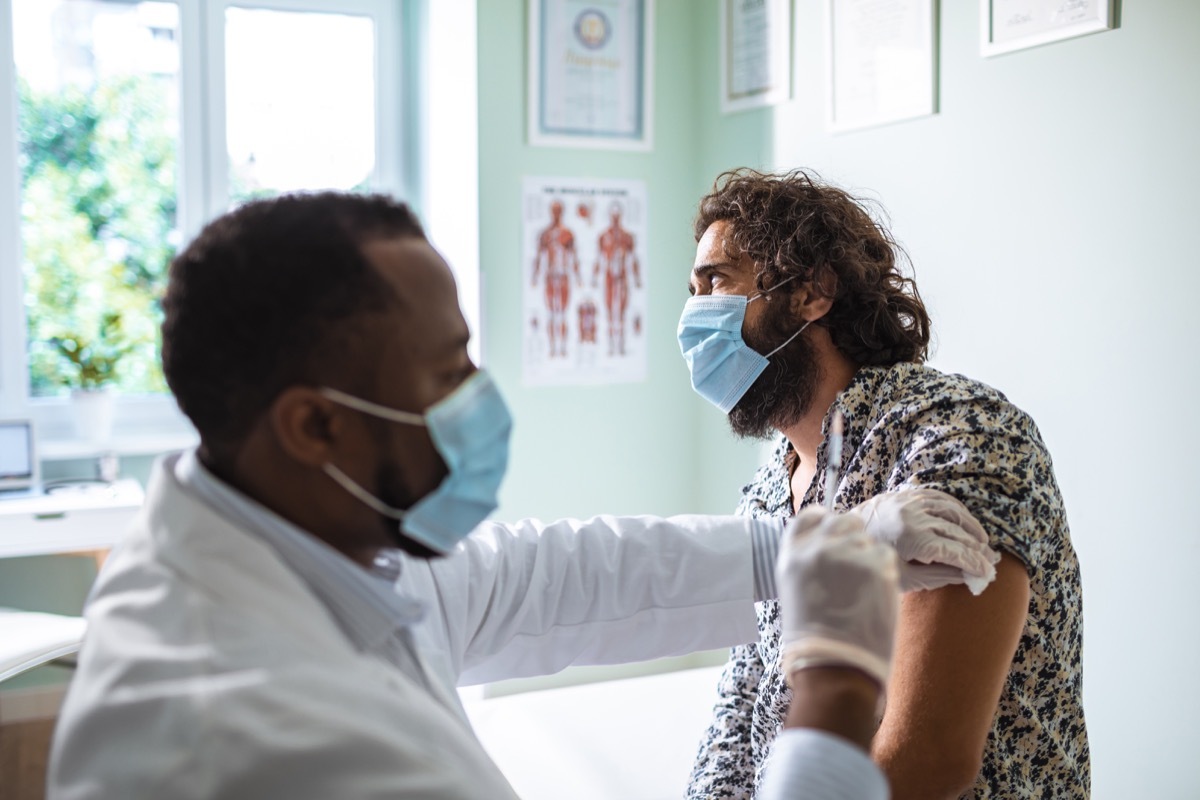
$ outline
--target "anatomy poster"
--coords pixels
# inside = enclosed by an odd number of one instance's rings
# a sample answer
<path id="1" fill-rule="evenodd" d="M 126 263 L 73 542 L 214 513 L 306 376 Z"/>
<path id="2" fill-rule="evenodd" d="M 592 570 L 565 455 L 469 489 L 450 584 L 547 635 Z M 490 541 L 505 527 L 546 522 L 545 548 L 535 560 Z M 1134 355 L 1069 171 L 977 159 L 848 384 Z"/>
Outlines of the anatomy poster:
<path id="1" fill-rule="evenodd" d="M 523 220 L 523 382 L 528 385 L 597 384 L 640 381 L 646 378 L 646 261 L 647 213 L 645 185 L 642 181 L 550 178 L 525 178 L 523 186 L 522 210 Z"/>

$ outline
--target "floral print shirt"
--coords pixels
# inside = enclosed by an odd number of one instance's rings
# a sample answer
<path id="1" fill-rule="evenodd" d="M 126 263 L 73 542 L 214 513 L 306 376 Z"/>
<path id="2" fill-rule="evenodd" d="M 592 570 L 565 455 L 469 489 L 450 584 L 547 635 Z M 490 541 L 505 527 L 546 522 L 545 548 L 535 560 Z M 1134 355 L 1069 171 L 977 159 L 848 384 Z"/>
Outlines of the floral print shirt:
<path id="1" fill-rule="evenodd" d="M 987 740 L 980 774 L 964 798 L 1087 798 L 1090 794 L 1089 748 L 1081 699 L 1082 609 L 1080 575 L 1050 457 L 1032 420 L 996 390 L 958 375 L 947 375 L 921 365 L 903 363 L 888 367 L 862 367 L 833 404 L 846 416 L 842 472 L 834 507 L 846 510 L 880 493 L 921 486 L 943 490 L 963 502 L 988 532 L 992 546 L 1021 560 L 1031 580 L 1028 614 Z M 778 670 L 780 635 L 778 602 L 758 604 L 759 642 L 734 648 L 720 680 L 715 716 L 701 743 L 686 796 L 690 799 L 752 799 L 761 778 L 765 759 L 786 715 L 791 695 Z M 795 456 L 786 438 L 744 491 L 737 512 L 758 517 L 793 515 L 790 475 Z M 803 505 L 823 503 L 824 448 L 819 451 L 816 474 L 803 499 Z"/>

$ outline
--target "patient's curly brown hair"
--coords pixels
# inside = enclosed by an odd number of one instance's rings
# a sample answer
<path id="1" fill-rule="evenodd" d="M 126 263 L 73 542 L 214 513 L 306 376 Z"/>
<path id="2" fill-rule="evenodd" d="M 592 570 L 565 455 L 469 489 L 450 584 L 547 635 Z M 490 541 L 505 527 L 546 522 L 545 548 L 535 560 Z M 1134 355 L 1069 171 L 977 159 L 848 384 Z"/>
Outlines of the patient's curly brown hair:
<path id="1" fill-rule="evenodd" d="M 818 323 L 827 328 L 836 347 L 850 360 L 861 365 L 889 365 L 901 362 L 922 362 L 927 358 L 930 335 L 930 320 L 913 279 L 901 273 L 900 266 L 908 258 L 889 233 L 866 210 L 867 203 L 841 189 L 823 182 L 816 173 L 799 169 L 775 175 L 745 168 L 724 172 L 715 180 L 712 192 L 701 199 L 694 229 L 697 242 L 715 221 L 728 220 L 732 223 L 728 241 L 739 252 L 749 254 L 757 267 L 756 286 L 763 291 L 794 275 L 834 301 L 830 310 Z"/>

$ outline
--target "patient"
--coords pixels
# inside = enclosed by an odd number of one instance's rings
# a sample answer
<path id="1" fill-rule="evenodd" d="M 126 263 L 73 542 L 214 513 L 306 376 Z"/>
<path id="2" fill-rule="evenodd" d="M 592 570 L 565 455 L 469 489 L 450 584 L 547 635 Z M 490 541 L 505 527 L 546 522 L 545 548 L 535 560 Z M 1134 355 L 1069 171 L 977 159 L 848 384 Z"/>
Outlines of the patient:
<path id="1" fill-rule="evenodd" d="M 834 408 L 846 417 L 842 475 L 833 499 L 836 509 L 849 509 L 877 495 L 915 487 L 937 488 L 958 498 L 985 527 L 992 546 L 1002 553 L 994 585 L 977 597 L 961 585 L 906 595 L 901 605 L 893 673 L 886 692 L 886 709 L 872 743 L 872 757 L 885 770 L 896 800 L 969 797 L 1087 798 L 1090 791 L 1089 749 L 1081 702 L 1082 607 L 1079 570 L 1049 454 L 1032 419 L 990 386 L 926 367 L 930 322 L 914 282 L 899 272 L 897 244 L 852 196 L 801 171 L 772 176 L 746 170 L 724 174 L 701 203 L 695 226 L 698 248 L 679 336 L 696 391 L 726 412 L 734 433 L 752 438 L 780 435 L 778 448 L 744 491 L 738 512 L 758 518 L 785 517 L 826 500 L 824 447 Z M 760 784 L 764 760 L 782 724 L 791 694 L 779 671 L 780 635 L 778 602 L 758 606 L 760 641 L 734 648 L 720 683 L 715 715 L 700 747 L 689 790 L 690 798 L 750 798 Z"/>

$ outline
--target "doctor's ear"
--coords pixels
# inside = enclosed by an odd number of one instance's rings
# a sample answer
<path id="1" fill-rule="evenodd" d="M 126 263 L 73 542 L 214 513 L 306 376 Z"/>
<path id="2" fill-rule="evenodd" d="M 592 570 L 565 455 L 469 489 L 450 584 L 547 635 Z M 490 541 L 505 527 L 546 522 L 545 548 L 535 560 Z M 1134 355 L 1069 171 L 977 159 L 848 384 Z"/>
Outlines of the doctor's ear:
<path id="1" fill-rule="evenodd" d="M 339 438 L 345 435 L 345 416 L 334 402 L 325 397 L 312 387 L 294 386 L 282 391 L 274 400 L 268 412 L 268 423 L 281 449 L 298 462 L 317 468 L 331 459 L 331 454 L 337 446 Z"/>

